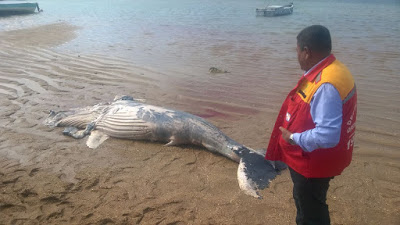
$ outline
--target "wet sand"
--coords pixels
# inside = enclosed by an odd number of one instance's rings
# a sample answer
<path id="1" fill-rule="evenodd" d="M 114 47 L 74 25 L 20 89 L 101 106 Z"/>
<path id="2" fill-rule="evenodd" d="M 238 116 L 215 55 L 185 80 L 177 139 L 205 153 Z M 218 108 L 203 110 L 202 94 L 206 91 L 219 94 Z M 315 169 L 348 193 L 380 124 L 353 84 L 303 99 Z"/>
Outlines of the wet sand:
<path id="1" fill-rule="evenodd" d="M 281 92 L 272 92 L 267 102 L 254 101 L 246 105 L 246 97 L 235 100 L 235 96 L 245 95 L 246 91 L 232 93 L 229 102 L 215 90 L 200 92 L 197 86 L 155 68 L 146 68 L 135 65 L 125 60 L 96 55 L 72 55 L 58 52 L 51 48 L 73 39 L 77 28 L 64 23 L 23 30 L 0 33 L 0 224 L 294 224 L 295 212 L 291 189 L 292 184 L 287 170 L 272 182 L 270 187 L 261 192 L 265 199 L 258 200 L 243 194 L 239 189 L 236 178 L 237 164 L 223 157 L 193 146 L 166 147 L 161 143 L 135 142 L 127 140 L 109 139 L 97 149 L 86 148 L 85 140 L 77 140 L 61 135 L 62 128 L 48 128 L 42 124 L 50 109 L 59 110 L 90 105 L 112 100 L 116 94 L 127 94 L 139 99 L 145 99 L 147 103 L 186 111 L 206 118 L 235 140 L 256 149 L 265 148 L 281 102 L 290 87 L 283 85 L 285 77 L 275 78 L 283 82 L 275 84 Z M 352 165 L 332 181 L 328 196 L 332 224 L 400 224 L 400 156 L 399 125 L 400 111 L 399 104 L 390 103 L 399 93 L 396 84 L 383 87 L 379 80 L 373 83 L 366 73 L 358 82 L 359 104 L 356 145 Z M 393 95 L 384 99 L 387 92 Z"/>

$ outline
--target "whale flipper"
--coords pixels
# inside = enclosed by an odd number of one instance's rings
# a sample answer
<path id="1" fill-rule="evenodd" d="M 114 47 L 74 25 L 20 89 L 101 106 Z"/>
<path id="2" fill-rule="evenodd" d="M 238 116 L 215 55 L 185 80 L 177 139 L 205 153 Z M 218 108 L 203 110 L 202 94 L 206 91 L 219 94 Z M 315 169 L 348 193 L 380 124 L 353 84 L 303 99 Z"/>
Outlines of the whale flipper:
<path id="1" fill-rule="evenodd" d="M 106 140 L 110 137 L 109 136 L 102 132 L 97 130 L 93 131 L 92 131 L 86 143 L 86 145 L 90 148 L 94 149 L 98 147 L 100 145 Z"/>
<path id="2" fill-rule="evenodd" d="M 178 139 L 173 136 L 169 139 L 171 140 L 166 144 L 164 145 L 167 146 L 175 146 L 183 144 L 187 144 L 188 143 L 187 141 L 183 141 Z"/>

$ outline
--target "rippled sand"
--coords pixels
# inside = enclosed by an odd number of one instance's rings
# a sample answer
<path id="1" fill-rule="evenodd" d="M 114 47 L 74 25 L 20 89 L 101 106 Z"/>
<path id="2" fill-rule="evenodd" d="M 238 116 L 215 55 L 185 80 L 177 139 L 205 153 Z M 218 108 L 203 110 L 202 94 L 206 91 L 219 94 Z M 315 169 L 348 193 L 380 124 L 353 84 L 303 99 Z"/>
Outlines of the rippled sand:
<path id="1" fill-rule="evenodd" d="M 95 55 L 71 55 L 51 50 L 57 45 L 71 40 L 77 28 L 64 24 L 55 24 L 31 29 L 0 33 L 0 193 L 0 224 L 9 224 L 294 224 L 295 210 L 291 192 L 292 184 L 287 170 L 273 181 L 271 187 L 263 191 L 264 200 L 254 199 L 240 192 L 236 179 L 237 164 L 225 158 L 192 146 L 166 147 L 159 143 L 135 142 L 124 140 L 111 139 L 95 150 L 87 148 L 84 140 L 76 140 L 62 135 L 60 128 L 48 128 L 42 124 L 50 109 L 59 110 L 90 105 L 112 100 L 116 94 L 128 94 L 140 99 L 146 99 L 147 103 L 182 110 L 205 117 L 234 139 L 244 144 L 257 149 L 265 147 L 282 100 L 292 85 L 284 75 L 265 79 L 274 84 L 267 89 L 257 86 L 257 75 L 237 76 L 235 72 L 213 76 L 205 72 L 203 77 L 192 77 L 190 71 L 182 74 L 165 73 L 154 68 L 143 68 L 124 60 Z M 361 68 L 358 72 L 359 109 L 356 146 L 352 164 L 344 173 L 333 180 L 328 195 L 332 224 L 400 224 L 400 155 L 399 128 L 400 118 L 398 78 L 391 72 L 378 77 L 365 74 Z M 287 74 L 296 74 L 295 67 L 291 64 L 288 68 Z M 387 63 L 391 55 L 381 55 L 382 64 Z"/>

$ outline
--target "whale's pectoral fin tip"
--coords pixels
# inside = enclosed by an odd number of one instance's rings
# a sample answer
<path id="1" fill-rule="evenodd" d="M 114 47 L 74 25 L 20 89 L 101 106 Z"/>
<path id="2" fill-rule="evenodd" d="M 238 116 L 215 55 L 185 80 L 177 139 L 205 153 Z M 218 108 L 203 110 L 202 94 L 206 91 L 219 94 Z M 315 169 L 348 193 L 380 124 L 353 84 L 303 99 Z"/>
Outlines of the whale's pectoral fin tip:
<path id="1" fill-rule="evenodd" d="M 175 146 L 181 144 L 182 144 L 182 142 L 178 140 L 173 136 L 169 139 L 171 140 L 166 144 L 164 145 L 167 146 Z"/>
<path id="2" fill-rule="evenodd" d="M 98 147 L 100 145 L 106 140 L 110 137 L 109 136 L 100 131 L 96 130 L 92 131 L 86 143 L 88 147 L 94 149 Z"/>
<path id="3" fill-rule="evenodd" d="M 167 146 L 174 146 L 175 144 L 174 145 L 174 140 L 170 140 L 167 144 L 164 145 Z"/>

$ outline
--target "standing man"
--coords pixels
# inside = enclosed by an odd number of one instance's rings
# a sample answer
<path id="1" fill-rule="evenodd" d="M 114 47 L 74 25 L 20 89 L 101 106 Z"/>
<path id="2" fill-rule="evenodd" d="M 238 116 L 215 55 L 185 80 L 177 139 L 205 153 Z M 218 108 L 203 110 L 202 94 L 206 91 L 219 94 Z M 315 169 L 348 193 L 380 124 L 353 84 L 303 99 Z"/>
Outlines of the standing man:
<path id="1" fill-rule="evenodd" d="M 326 197 L 330 180 L 341 173 L 351 163 L 355 131 L 357 95 L 354 80 L 348 69 L 331 54 L 332 47 L 330 33 L 326 27 L 319 25 L 313 25 L 302 30 L 297 37 L 297 53 L 300 66 L 305 72 L 301 77 L 296 86 L 289 94 L 283 104 L 272 132 L 265 159 L 283 161 L 288 165 L 293 183 L 293 195 L 297 209 L 296 224 L 301 225 L 321 225 L 330 224 L 330 219 Z"/>

